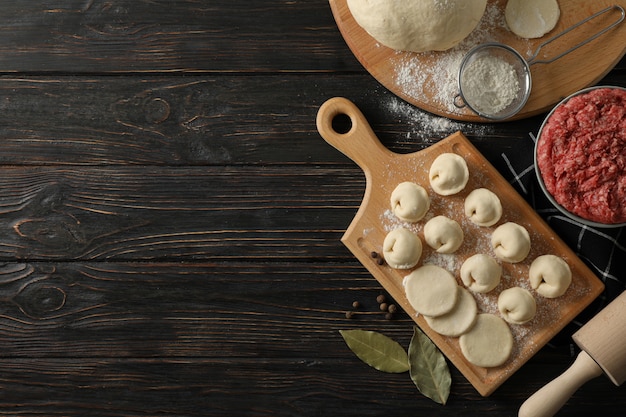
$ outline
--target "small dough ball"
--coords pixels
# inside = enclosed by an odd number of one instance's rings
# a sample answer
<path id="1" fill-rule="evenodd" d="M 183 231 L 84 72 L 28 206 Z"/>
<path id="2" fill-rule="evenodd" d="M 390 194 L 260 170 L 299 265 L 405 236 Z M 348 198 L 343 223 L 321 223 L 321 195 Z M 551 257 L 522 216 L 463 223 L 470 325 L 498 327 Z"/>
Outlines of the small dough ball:
<path id="1" fill-rule="evenodd" d="M 537 308 L 535 299 L 529 291 L 520 287 L 514 287 L 503 290 L 498 297 L 498 308 L 503 318 L 508 322 L 514 324 L 522 324 L 526 323 L 534 318 L 536 313 Z"/>
<path id="2" fill-rule="evenodd" d="M 457 337 L 468 331 L 475 323 L 478 312 L 477 304 L 474 298 L 469 291 L 461 287 L 457 287 L 458 295 L 457 303 L 451 311 L 441 316 L 436 317 L 424 316 L 427 323 L 433 330 L 442 335 L 452 337 Z"/>
<path id="3" fill-rule="evenodd" d="M 548 254 L 537 257 L 532 263 L 529 269 L 529 276 L 531 287 L 536 290 L 539 294 L 547 298 L 555 298 L 564 294 L 571 284 L 572 278 L 571 270 L 568 264 L 561 258 L 557 256 Z"/>
<path id="4" fill-rule="evenodd" d="M 424 238 L 428 245 L 434 249 L 439 253 L 449 254 L 455 252 L 462 244 L 464 237 L 463 231 L 460 226 L 456 221 L 444 216 L 436 216 L 428 221 L 424 227 Z"/>
<path id="5" fill-rule="evenodd" d="M 437 194 L 445 196 L 456 194 L 464 189 L 469 179 L 469 172 L 467 164 L 464 158 L 454 153 L 443 153 L 434 160 L 430 168 L 429 175 L 430 185 Z"/>
<path id="6" fill-rule="evenodd" d="M 557 0 L 508 0 L 505 10 L 505 20 L 511 31 L 520 37 L 525 38 L 540 38 L 555 27 L 560 17 L 560 9 Z"/>
<path id="7" fill-rule="evenodd" d="M 422 253 L 422 242 L 418 236 L 405 228 L 396 228 L 387 234 L 383 243 L 383 256 L 388 265 L 397 269 L 409 269 L 415 266 L 418 262 Z"/>
<path id="8" fill-rule="evenodd" d="M 483 313 L 479 314 L 473 327 L 467 332 L 460 336 L 459 341 L 462 353 L 469 362 L 477 366 L 484 367 L 496 367 L 505 363 L 510 356 L 513 349 L 514 341 L 510 328 L 502 318 L 492 314 Z"/>
<path id="9" fill-rule="evenodd" d="M 436 50 L 441 51 L 452 48 L 466 38 L 477 25 L 485 12 L 487 0 L 404 0 L 400 1 L 378 0 L 348 0 L 347 4 L 356 22 L 375 39 L 382 44 L 392 49 L 417 52 Z"/>
<path id="10" fill-rule="evenodd" d="M 408 181 L 399 184 L 394 190 L 391 195 L 390 202 L 393 213 L 401 220 L 409 222 L 416 222 L 422 219 L 430 208 L 430 199 L 426 190 L 419 185 Z"/>
<path id="11" fill-rule="evenodd" d="M 407 298 L 412 307 L 420 314 L 427 316 L 436 317 L 443 315 L 451 311 L 454 307 L 457 301 L 458 294 L 456 281 L 452 274 L 446 270 L 438 266 L 429 264 L 421 267 L 413 271 L 404 278 L 403 283 Z"/>
<path id="12" fill-rule="evenodd" d="M 495 229 L 491 238 L 491 243 L 497 257 L 502 260 L 511 263 L 515 263 L 523 261 L 529 254 L 531 246 L 530 236 L 527 230 L 522 226 L 512 222 L 508 222 Z"/>
<path id="13" fill-rule="evenodd" d="M 465 260 L 462 265 L 460 271 L 461 278 L 464 284 L 472 291 L 478 293 L 486 293 L 494 289 L 500 282 L 502 274 L 502 268 L 494 258 L 485 254 L 476 254 Z"/>
<path id="14" fill-rule="evenodd" d="M 464 206 L 465 215 L 474 223 L 480 226 L 487 227 L 491 226 L 498 222 L 502 215 L 502 206 L 499 197 L 491 191 L 485 188 L 480 188 L 472 191 L 465 199 Z"/>

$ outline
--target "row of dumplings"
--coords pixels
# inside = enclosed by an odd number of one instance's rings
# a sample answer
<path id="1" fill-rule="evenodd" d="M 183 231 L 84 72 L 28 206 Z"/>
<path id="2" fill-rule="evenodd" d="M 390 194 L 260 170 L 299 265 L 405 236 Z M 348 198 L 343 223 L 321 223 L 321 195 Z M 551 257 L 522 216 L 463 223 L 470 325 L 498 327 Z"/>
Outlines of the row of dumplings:
<path id="1" fill-rule="evenodd" d="M 452 273 L 438 266 L 426 264 L 416 269 L 405 277 L 403 283 L 408 300 L 415 310 L 422 315 L 433 330 L 445 336 L 460 337 L 461 350 L 468 361 L 478 366 L 489 367 L 498 366 L 508 359 L 513 346 L 512 334 L 505 321 L 514 324 L 524 324 L 533 319 L 537 309 L 535 300 L 531 292 L 518 286 L 502 290 L 498 297 L 498 309 L 502 318 L 493 314 L 479 313 L 472 293 L 487 293 L 499 286 L 503 267 L 491 256 L 477 253 L 463 261 L 460 270 L 461 279 L 466 288 L 458 285 Z M 571 272 L 565 260 L 553 255 L 541 255 L 533 261 L 529 270 L 530 285 L 542 296 L 552 298 L 562 295 L 571 284 Z M 464 189 L 469 179 L 467 164 L 461 156 L 445 152 L 433 161 L 429 174 L 430 187 L 439 195 L 453 195 Z M 422 241 L 416 234 L 402 226 L 387 233 L 383 243 L 383 254 L 388 266 L 398 269 L 413 269 L 422 257 Z M 511 221 L 496 227 L 491 236 L 491 246 L 497 258 L 504 262 L 517 263 L 527 258 L 531 247 L 530 235 L 524 227 Z M 391 208 L 396 217 L 406 222 L 414 223 L 423 220 L 430 208 L 430 197 L 423 187 L 412 182 L 403 182 L 396 187 L 390 197 Z M 464 233 L 457 221 L 442 215 L 429 219 L 423 227 L 424 239 L 429 246 L 439 253 L 451 254 L 458 250 L 464 239 Z M 482 227 L 494 226 L 502 217 L 502 205 L 497 195 L 486 188 L 478 188 L 469 193 L 464 202 L 464 213 L 471 222 Z"/>

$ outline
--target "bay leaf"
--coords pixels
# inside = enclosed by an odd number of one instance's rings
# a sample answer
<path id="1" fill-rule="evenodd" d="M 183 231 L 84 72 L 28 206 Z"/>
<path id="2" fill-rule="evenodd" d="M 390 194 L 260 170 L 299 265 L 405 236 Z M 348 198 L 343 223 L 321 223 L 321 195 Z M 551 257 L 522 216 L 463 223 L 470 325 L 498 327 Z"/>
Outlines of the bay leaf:
<path id="1" fill-rule="evenodd" d="M 392 339 L 378 332 L 361 330 L 340 330 L 339 332 L 350 349 L 364 362 L 377 370 L 389 373 L 402 373 L 409 371 L 408 355 L 404 348 L 398 343 Z"/>
<path id="2" fill-rule="evenodd" d="M 414 333 L 410 343 L 408 351 L 409 369 L 410 377 L 420 392 L 427 397 L 440 404 L 445 405 L 450 394 L 451 378 L 450 372 L 445 358 L 436 346 L 418 327 L 414 327 Z"/>

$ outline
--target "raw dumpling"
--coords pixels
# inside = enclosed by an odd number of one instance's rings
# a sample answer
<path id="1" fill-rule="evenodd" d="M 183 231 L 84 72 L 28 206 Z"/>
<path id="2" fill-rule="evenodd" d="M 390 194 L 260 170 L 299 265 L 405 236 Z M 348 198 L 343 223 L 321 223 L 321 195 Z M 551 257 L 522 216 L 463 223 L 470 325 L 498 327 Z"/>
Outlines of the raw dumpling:
<path id="1" fill-rule="evenodd" d="M 514 287 L 503 290 L 498 297 L 498 308 L 503 318 L 508 322 L 514 324 L 522 324 L 526 323 L 534 318 L 536 313 L 537 308 L 535 299 L 529 291 L 520 287 Z"/>
<path id="2" fill-rule="evenodd" d="M 396 228 L 387 234 L 383 243 L 383 252 L 384 258 L 388 265 L 397 269 L 409 269 L 415 266 L 418 262 L 422 253 L 422 244 L 420 238 L 415 234 L 404 228 Z"/>
<path id="3" fill-rule="evenodd" d="M 469 362 L 477 366 L 486 367 L 495 367 L 504 364 L 512 352 L 514 341 L 511 331 L 506 322 L 501 318 L 492 314 L 483 313 L 479 314 L 473 327 L 467 332 L 460 336 L 459 341 L 462 353 Z"/>
<path id="4" fill-rule="evenodd" d="M 514 263 L 523 261 L 527 256 L 530 251 L 531 245 L 529 233 L 523 226 L 512 222 L 508 222 L 495 229 L 491 238 L 491 243 L 497 257 L 507 262 Z"/>
<path id="5" fill-rule="evenodd" d="M 486 293 L 494 289 L 500 283 L 502 272 L 502 268 L 493 257 L 483 254 L 475 254 L 466 260 L 462 265 L 460 271 L 461 278 L 463 282 L 471 291 L 479 293 Z"/>
<path id="6" fill-rule="evenodd" d="M 455 194 L 464 189 L 469 179 L 469 170 L 466 162 L 464 158 L 454 153 L 443 153 L 434 160 L 429 171 L 429 177 L 430 185 L 437 194 L 446 196 Z"/>
<path id="7" fill-rule="evenodd" d="M 458 293 L 456 280 L 450 272 L 438 266 L 429 264 L 421 267 L 410 273 L 404 278 L 403 283 L 407 298 L 412 307 L 420 314 L 427 316 L 436 317 L 443 315 L 451 311 L 454 307 L 457 301 Z"/>
<path id="8" fill-rule="evenodd" d="M 485 188 L 481 188 L 472 191 L 465 199 L 464 207 L 465 215 L 474 223 L 480 226 L 487 227 L 491 226 L 498 222 L 502 215 L 502 206 L 499 197 L 491 191 Z"/>
<path id="9" fill-rule="evenodd" d="M 569 265 L 560 257 L 553 255 L 543 255 L 536 258 L 532 263 L 529 270 L 529 276 L 531 287 L 536 290 L 539 294 L 547 298 L 555 298 L 563 295 L 570 285 L 572 280 L 572 274 Z"/>
<path id="10" fill-rule="evenodd" d="M 512 32 L 523 38 L 540 38 L 555 27 L 560 17 L 560 9 L 557 0 L 508 0 L 505 10 L 505 16 L 506 22 Z"/>
<path id="11" fill-rule="evenodd" d="M 401 182 L 394 190 L 391 195 L 390 202 L 393 213 L 401 220 L 409 222 L 416 222 L 422 219 L 429 209 L 430 205 L 430 199 L 426 190 L 419 185 L 412 182 Z"/>
<path id="12" fill-rule="evenodd" d="M 476 301 L 469 291 L 461 287 L 457 287 L 458 294 L 456 304 L 451 311 L 441 316 L 436 317 L 424 316 L 427 323 L 433 330 L 442 335 L 452 337 L 457 337 L 469 330 L 475 322 L 478 312 Z"/>
<path id="13" fill-rule="evenodd" d="M 444 216 L 438 216 L 429 220 L 424 227 L 424 238 L 428 245 L 434 249 L 439 253 L 449 254 L 455 252 L 462 244 L 464 236 L 463 232 L 459 224 L 455 221 Z"/>

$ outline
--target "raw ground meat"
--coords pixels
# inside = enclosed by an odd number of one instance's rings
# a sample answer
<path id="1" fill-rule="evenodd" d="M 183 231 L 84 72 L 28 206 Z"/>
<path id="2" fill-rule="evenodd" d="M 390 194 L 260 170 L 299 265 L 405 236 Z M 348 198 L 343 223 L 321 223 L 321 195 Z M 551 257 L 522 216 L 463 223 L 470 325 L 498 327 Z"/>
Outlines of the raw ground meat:
<path id="1" fill-rule="evenodd" d="M 615 88 L 600 88 L 572 97 L 563 105 L 556 108 L 543 127 L 537 149 L 537 164 L 547 190 L 559 204 L 569 211 L 585 219 L 606 224 L 626 222 L 626 90 Z"/>

